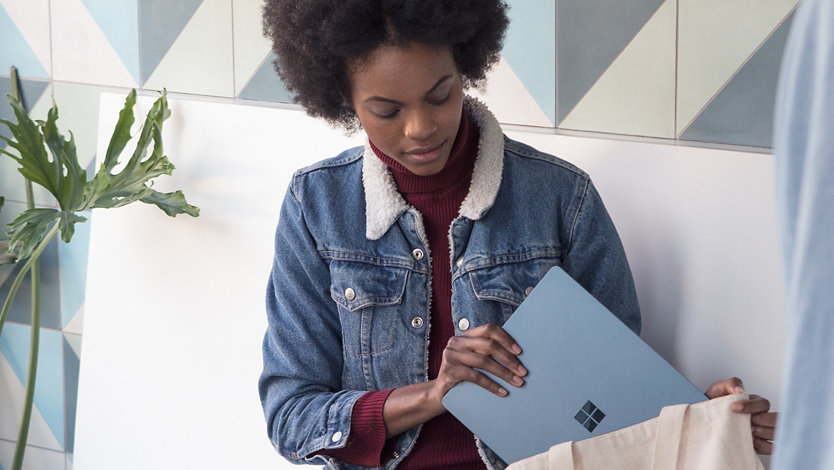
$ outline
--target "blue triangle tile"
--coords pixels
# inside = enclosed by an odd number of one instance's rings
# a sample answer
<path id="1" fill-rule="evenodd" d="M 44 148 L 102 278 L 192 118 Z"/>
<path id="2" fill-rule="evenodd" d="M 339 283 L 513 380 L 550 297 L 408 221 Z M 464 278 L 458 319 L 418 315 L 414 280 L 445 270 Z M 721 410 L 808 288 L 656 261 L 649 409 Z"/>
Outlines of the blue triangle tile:
<path id="1" fill-rule="evenodd" d="M 556 36 L 556 0 L 550 0 L 533 2 L 516 0 L 512 2 L 509 12 L 510 24 L 501 54 L 550 120 L 556 123 Z"/>
<path id="2" fill-rule="evenodd" d="M 16 66 L 22 76 L 42 78 L 49 78 L 48 74 L 17 27 L 9 16 L 5 9 L 0 4 L 0 68 L 5 74 L 11 66 Z"/>
<path id="3" fill-rule="evenodd" d="M 139 47 L 138 14 L 136 1 L 90 0 L 81 0 L 136 82 L 139 83 Z"/>
<path id="4" fill-rule="evenodd" d="M 57 331 L 41 328 L 39 342 L 38 365 L 34 398 L 34 405 L 41 414 L 62 448 L 65 444 L 64 413 L 63 352 L 63 339 L 61 333 Z M 29 353 L 31 338 L 31 327 L 27 325 L 21 325 L 13 323 L 7 323 L 4 327 L 0 341 L 0 351 L 9 363 L 22 384 L 26 383 L 28 371 Z"/>
<path id="5" fill-rule="evenodd" d="M 57 330 L 62 328 L 60 313 L 60 291 L 58 245 L 58 237 L 52 239 L 40 256 L 41 274 L 41 326 Z M 18 290 L 8 315 L 8 320 L 27 325 L 31 324 L 31 278 L 27 273 Z M 22 267 L 23 263 L 17 263 L 4 281 L 0 286 L 0 299 L 5 299 L 15 278 Z"/>
<path id="6" fill-rule="evenodd" d="M 78 391 L 78 382 L 80 366 L 80 361 L 72 347 L 65 337 L 64 342 L 64 381 L 65 403 L 66 443 L 65 450 L 70 453 L 74 452 L 74 436 Z"/>
<path id="7" fill-rule="evenodd" d="M 242 91 L 239 98 L 243 99 L 252 100 L 288 103 L 292 103 L 292 96 L 287 90 L 275 71 L 273 67 L 273 62 L 275 58 L 274 52 L 270 54 Z"/>
<path id="8" fill-rule="evenodd" d="M 59 262 L 61 290 L 62 329 L 66 327 L 84 304 L 85 297 L 90 231 L 90 211 L 80 214 L 87 218 L 87 222 L 76 224 L 74 235 L 70 244 L 59 242 Z"/>
<path id="9" fill-rule="evenodd" d="M 664 0 L 631 0 L 627 2 L 612 2 L 608 0 L 559 0 L 556 14 L 558 35 L 557 44 L 558 72 L 557 97 L 558 121 L 563 120 L 603 74 L 658 9 Z"/>
<path id="10" fill-rule="evenodd" d="M 145 83 L 154 71 L 201 4 L 203 0 L 181 0 L 174 2 L 167 0 L 139 0 L 139 29 L 141 60 L 141 83 Z"/>
<path id="11" fill-rule="evenodd" d="M 681 135 L 680 140 L 760 147 L 768 148 L 772 146 L 772 129 L 775 105 L 775 98 L 782 56 L 793 17 L 793 13 L 788 17 L 741 68 Z"/>

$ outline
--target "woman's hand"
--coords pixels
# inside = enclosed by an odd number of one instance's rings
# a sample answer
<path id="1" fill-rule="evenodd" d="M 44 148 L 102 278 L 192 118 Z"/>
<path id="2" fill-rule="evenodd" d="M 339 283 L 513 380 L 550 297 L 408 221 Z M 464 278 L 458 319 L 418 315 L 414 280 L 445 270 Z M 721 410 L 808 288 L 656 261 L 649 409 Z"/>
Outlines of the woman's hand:
<path id="1" fill-rule="evenodd" d="M 521 387 L 524 383 L 523 377 L 527 375 L 527 371 L 517 357 L 522 351 L 520 347 L 510 335 L 502 328 L 493 324 L 487 324 L 468 330 L 461 335 L 450 338 L 443 353 L 443 357 L 436 383 L 436 395 L 441 399 L 457 382 L 468 381 L 474 383 L 499 396 L 506 396 L 508 391 L 475 368 L 481 369 L 517 387 Z"/>
<path id="2" fill-rule="evenodd" d="M 751 415 L 751 424 L 754 447 L 758 454 L 771 455 L 773 451 L 773 442 L 778 413 L 769 412 L 770 402 L 765 398 L 751 394 L 750 399 L 735 402 L 730 406 L 733 412 Z M 709 399 L 716 398 L 736 393 L 744 393 L 742 380 L 736 377 L 713 383 L 705 393 Z"/>

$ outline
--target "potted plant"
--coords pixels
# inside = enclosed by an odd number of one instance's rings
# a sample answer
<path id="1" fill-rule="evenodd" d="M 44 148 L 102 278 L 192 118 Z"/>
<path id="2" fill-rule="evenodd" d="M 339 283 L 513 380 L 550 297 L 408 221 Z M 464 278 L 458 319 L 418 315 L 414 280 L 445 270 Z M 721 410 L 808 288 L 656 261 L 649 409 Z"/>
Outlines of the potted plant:
<path id="1" fill-rule="evenodd" d="M 120 156 L 131 139 L 130 130 L 134 123 L 135 88 L 128 94 L 102 163 L 90 180 L 79 162 L 73 135 L 67 140 L 57 128 L 58 109 L 54 102 L 45 121 L 33 121 L 21 103 L 16 69 L 11 67 L 12 94 L 8 98 L 18 123 L 0 120 L 11 131 L 11 137 L 0 135 L 8 147 L 0 152 L 16 161 L 25 181 L 27 209 L 9 224 L 8 240 L 0 241 L 0 263 L 23 263 L 0 310 L 0 336 L 17 291 L 26 275 L 30 274 L 32 287 L 31 318 L 31 340 L 28 372 L 23 409 L 12 469 L 19 470 L 22 465 L 32 410 L 37 366 L 40 322 L 38 259 L 49 242 L 59 233 L 65 244 L 73 238 L 75 224 L 87 221 L 80 213 L 96 208 L 116 208 L 138 201 L 155 205 L 171 217 L 184 213 L 197 218 L 200 209 L 188 203 L 182 191 L 162 193 L 151 188 L 157 176 L 173 174 L 174 166 L 163 153 L 162 124 L 170 115 L 165 90 L 153 104 L 139 132 L 134 152 L 125 164 L 118 169 Z M 42 185 L 55 199 L 57 208 L 39 208 L 34 205 L 33 184 Z M 0 196 L 0 210 L 4 200 Z"/>

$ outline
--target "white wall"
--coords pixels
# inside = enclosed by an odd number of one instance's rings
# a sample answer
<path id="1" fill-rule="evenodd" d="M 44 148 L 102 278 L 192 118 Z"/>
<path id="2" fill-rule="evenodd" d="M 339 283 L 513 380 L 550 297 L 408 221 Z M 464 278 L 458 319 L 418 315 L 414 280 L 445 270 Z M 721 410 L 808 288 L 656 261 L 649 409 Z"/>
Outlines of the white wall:
<path id="1" fill-rule="evenodd" d="M 298 111 L 207 102 L 172 100 L 173 116 L 166 125 L 166 152 L 178 168 L 159 189 L 183 188 L 190 201 L 202 207 L 202 217 L 170 219 L 153 207 L 137 205 L 114 211 L 96 211 L 93 216 L 75 447 L 75 469 L 288 468 L 268 443 L 256 389 L 260 365 L 260 342 L 265 324 L 263 298 L 279 205 L 292 170 L 361 142 L 361 135 L 349 138 Z M 644 314 L 644 339 L 700 387 L 734 374 L 744 377 L 748 390 L 776 398 L 782 352 L 780 276 L 778 272 L 770 156 L 693 148 L 516 132 L 509 135 L 578 164 L 592 175 L 621 233 L 631 261 Z M 123 97 L 106 94 L 102 96 L 98 154 L 102 155 Z M 145 98 L 139 101 L 145 110 L 153 99 Z"/>

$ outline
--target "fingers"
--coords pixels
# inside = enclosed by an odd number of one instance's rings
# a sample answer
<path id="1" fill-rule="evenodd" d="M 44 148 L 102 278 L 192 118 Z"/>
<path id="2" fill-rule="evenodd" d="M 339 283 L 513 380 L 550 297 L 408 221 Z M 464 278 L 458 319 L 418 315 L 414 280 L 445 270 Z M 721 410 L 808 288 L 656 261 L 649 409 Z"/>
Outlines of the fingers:
<path id="1" fill-rule="evenodd" d="M 767 440 L 756 438 L 754 438 L 753 441 L 754 448 L 757 453 L 761 455 L 772 455 L 773 451 L 773 443 Z"/>
<path id="2" fill-rule="evenodd" d="M 455 384 L 461 381 L 468 381 L 474 383 L 499 396 L 506 396 L 509 392 L 495 381 L 476 369 L 483 370 L 504 381 L 517 387 L 523 386 L 527 371 L 515 355 L 521 354 L 521 349 L 512 337 L 501 328 L 494 325 L 485 325 L 468 331 L 461 336 L 451 337 L 443 353 L 443 361 L 437 378 L 444 382 L 449 389 Z"/>
<path id="3" fill-rule="evenodd" d="M 708 398 L 712 399 L 732 394 L 745 392 L 742 380 L 736 377 L 733 377 L 728 379 L 713 383 L 708 388 L 705 393 Z"/>
<path id="4" fill-rule="evenodd" d="M 757 395 L 750 395 L 750 399 L 746 400 L 741 400 L 734 402 L 731 406 L 731 411 L 738 413 L 751 414 L 764 413 L 770 410 L 770 402 L 766 399 Z"/>
<path id="5" fill-rule="evenodd" d="M 757 425 L 751 425 L 752 433 L 753 437 L 768 440 L 773 440 L 775 435 L 775 426 Z"/>
<path id="6" fill-rule="evenodd" d="M 775 428 L 778 416 L 778 413 L 772 412 L 764 413 L 754 414 L 751 420 L 751 424 L 755 426 L 759 426 L 769 428 Z"/>

